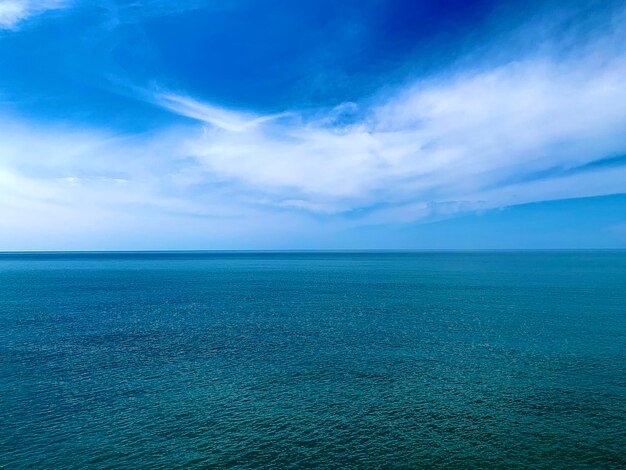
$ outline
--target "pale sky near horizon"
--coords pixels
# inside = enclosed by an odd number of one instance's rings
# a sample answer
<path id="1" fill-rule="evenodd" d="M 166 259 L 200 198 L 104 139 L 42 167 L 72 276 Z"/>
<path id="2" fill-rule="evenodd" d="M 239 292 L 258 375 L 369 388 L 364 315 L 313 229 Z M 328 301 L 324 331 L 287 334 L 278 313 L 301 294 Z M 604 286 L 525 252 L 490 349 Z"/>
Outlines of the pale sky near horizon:
<path id="1" fill-rule="evenodd" d="M 215 249 L 626 248 L 626 5 L 619 1 L 352 1 L 232 1 L 0 0 L 0 250 Z"/>

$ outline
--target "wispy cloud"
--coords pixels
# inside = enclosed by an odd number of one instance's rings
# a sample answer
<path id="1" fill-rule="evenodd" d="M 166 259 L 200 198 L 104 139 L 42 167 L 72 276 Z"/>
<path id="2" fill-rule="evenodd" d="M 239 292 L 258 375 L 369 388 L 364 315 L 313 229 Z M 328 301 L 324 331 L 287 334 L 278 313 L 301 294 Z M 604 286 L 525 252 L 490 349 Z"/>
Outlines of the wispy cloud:
<path id="1" fill-rule="evenodd" d="M 65 8 L 69 6 L 69 0 L 0 0 L 0 30 L 5 29 L 15 29 L 19 27 L 22 22 L 33 16 L 35 16 L 50 10 L 55 10 Z"/>
<path id="2" fill-rule="evenodd" d="M 395 205 L 402 210 L 404 221 L 413 207 L 416 220 L 438 207 L 465 209 L 473 207 L 498 207 L 523 202 L 626 192 L 626 180 L 604 177 L 616 171 L 582 171 L 564 178 L 561 172 L 626 153 L 626 50 L 623 46 L 624 29 L 618 22 L 593 39 L 580 44 L 574 52 L 553 51 L 440 74 L 409 83 L 390 95 L 382 96 L 357 113 L 361 119 L 338 125 L 333 118 L 337 111 L 291 114 L 277 121 L 275 116 L 253 116 L 219 108 L 171 93 L 158 94 L 156 99 L 164 108 L 207 124 L 201 131 L 191 131 L 182 143 L 181 154 L 194 159 L 208 176 L 236 183 L 265 195 L 267 203 L 321 212 L 336 213 Z M 558 191 L 539 191 L 537 180 L 560 187 Z M 582 183 L 594 178 L 597 184 Z"/>
<path id="3" fill-rule="evenodd" d="M 231 111 L 197 101 L 188 97 L 166 92 L 157 94 L 155 98 L 156 103 L 161 106 L 180 115 L 205 122 L 223 130 L 234 132 L 239 132 L 254 128 L 263 123 L 287 116 L 291 113 L 284 113 L 261 116 L 256 116 L 251 114 Z"/>

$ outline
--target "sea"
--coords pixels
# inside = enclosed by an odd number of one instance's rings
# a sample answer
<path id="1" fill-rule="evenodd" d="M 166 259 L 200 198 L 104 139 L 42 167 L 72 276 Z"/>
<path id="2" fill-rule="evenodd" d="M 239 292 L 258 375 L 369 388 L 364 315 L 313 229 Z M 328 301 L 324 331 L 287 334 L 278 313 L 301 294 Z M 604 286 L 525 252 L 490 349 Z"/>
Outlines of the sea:
<path id="1" fill-rule="evenodd" d="M 626 468 L 626 251 L 334 252 L 132 252 L 0 253 L 0 468 L 82 469 L 91 468 Z"/>

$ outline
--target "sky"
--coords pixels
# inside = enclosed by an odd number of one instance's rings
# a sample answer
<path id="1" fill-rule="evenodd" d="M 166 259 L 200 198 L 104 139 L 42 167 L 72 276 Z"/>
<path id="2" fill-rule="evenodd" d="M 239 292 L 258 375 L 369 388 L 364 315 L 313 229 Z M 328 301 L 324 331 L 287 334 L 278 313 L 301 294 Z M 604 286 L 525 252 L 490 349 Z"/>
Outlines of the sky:
<path id="1" fill-rule="evenodd" d="M 626 248 L 626 3 L 618 1 L 397 0 L 393 1 L 163 0 L 0 0 L 0 250 L 336 249 L 409 249 Z"/>

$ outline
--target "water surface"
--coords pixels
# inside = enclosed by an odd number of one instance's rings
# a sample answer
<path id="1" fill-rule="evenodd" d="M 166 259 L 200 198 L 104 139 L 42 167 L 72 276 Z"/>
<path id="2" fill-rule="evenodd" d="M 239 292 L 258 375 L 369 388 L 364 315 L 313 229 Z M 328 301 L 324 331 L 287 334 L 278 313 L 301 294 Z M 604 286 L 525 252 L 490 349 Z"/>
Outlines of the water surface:
<path id="1" fill-rule="evenodd" d="M 626 252 L 289 253 L 96 253 L 0 254 L 0 468 L 225 467 L 464 467 L 473 466 L 545 468 L 587 467 L 624 468 L 626 461 Z"/>

